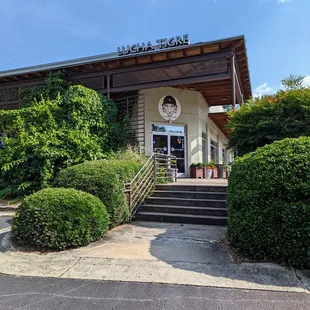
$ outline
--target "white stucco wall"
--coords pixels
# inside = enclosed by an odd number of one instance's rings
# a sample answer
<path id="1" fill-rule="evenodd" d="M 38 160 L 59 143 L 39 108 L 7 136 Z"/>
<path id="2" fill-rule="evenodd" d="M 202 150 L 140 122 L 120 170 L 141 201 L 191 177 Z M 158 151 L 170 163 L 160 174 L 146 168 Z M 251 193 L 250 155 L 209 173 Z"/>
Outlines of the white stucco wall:
<path id="1" fill-rule="evenodd" d="M 167 120 L 163 119 L 159 113 L 158 108 L 158 101 L 164 96 L 170 95 L 176 97 L 180 102 L 182 111 L 180 117 L 176 120 L 172 122 L 172 124 L 185 126 L 186 134 L 186 156 L 187 168 L 193 163 L 202 162 L 203 158 L 202 147 L 202 132 L 206 133 L 207 137 L 207 149 L 208 160 L 210 160 L 210 136 L 213 140 L 218 141 L 219 147 L 219 163 L 222 163 L 222 147 L 227 143 L 227 139 L 224 135 L 208 116 L 208 107 L 207 103 L 203 97 L 199 92 L 195 91 L 180 89 L 169 87 L 140 90 L 145 97 L 146 119 L 145 145 L 146 143 L 146 155 L 152 155 L 152 124 L 169 124 Z M 187 169 L 187 173 L 189 176 L 189 169 Z"/>

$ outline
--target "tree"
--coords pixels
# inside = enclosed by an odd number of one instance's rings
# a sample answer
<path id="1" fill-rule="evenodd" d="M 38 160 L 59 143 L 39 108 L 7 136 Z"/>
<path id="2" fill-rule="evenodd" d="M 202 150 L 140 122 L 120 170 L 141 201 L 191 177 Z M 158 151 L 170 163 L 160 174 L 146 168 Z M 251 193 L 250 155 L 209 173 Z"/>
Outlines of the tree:
<path id="1" fill-rule="evenodd" d="M 70 85 L 63 80 L 60 74 L 56 73 L 49 76 L 44 87 L 37 87 L 20 91 L 20 97 L 24 106 L 19 110 L 0 110 L 0 132 L 6 132 L 4 140 L 5 147 L 0 149 L 0 194 L 16 195 L 29 193 L 42 188 L 47 187 L 61 169 L 89 160 L 93 160 L 104 157 L 107 152 L 123 148 L 125 143 L 122 139 L 130 133 L 124 121 L 117 122 L 117 107 L 113 101 L 93 90 L 80 85 Z"/>
<path id="2" fill-rule="evenodd" d="M 302 83 L 303 85 L 304 76 L 298 75 L 293 75 L 291 74 L 290 76 L 281 80 L 282 85 L 284 86 L 286 90 L 293 90 L 300 89 L 303 87 Z"/>
<path id="3" fill-rule="evenodd" d="M 228 147 L 236 151 L 237 156 L 241 156 L 249 152 L 255 151 L 257 147 L 260 147 L 278 140 L 290 137 L 291 138 L 302 136 L 310 136 L 310 88 L 303 88 L 291 90 L 280 91 L 274 95 L 265 96 L 251 100 L 244 105 L 238 110 L 229 112 L 229 122 L 228 126 L 232 132 L 229 140 Z"/>

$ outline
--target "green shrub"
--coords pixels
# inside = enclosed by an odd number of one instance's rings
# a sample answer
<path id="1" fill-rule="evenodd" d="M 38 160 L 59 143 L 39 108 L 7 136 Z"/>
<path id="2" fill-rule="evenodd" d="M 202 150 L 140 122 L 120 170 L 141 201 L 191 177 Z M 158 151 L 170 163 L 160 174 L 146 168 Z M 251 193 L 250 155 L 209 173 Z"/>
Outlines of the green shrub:
<path id="1" fill-rule="evenodd" d="M 113 101 L 91 89 L 80 85 L 70 85 L 63 80 L 61 74 L 55 73 L 48 77 L 44 86 L 23 89 L 19 91 L 19 96 L 22 102 L 22 108 L 18 110 L 0 110 L 0 133 L 6 133 L 4 148 L 0 148 L 0 190 L 7 195 L 24 195 L 49 186 L 53 181 L 59 170 L 89 160 L 104 158 L 111 152 L 115 152 L 126 147 L 131 140 L 127 137 L 131 135 L 129 128 L 128 120 L 124 121 L 118 117 L 117 106 Z"/>
<path id="2" fill-rule="evenodd" d="M 134 177 L 140 169 L 142 166 L 140 163 L 127 160 L 118 160 L 114 159 L 116 160 L 102 160 L 102 165 L 106 165 L 110 167 L 115 171 L 119 178 L 122 183 L 130 182 Z"/>
<path id="3" fill-rule="evenodd" d="M 109 217 L 105 207 L 99 199 L 90 194 L 72 189 L 54 188 L 50 188 L 39 191 L 25 198 L 21 206 L 18 208 L 13 220 L 12 231 L 12 239 L 19 245 L 60 250 L 72 247 L 85 245 L 102 237 L 108 229 L 109 223 Z"/>
<path id="4" fill-rule="evenodd" d="M 124 193 L 124 183 L 131 181 L 142 165 L 136 162 L 121 160 L 99 160 L 97 161 L 90 161 L 85 163 L 70 167 L 61 171 L 55 182 L 55 186 L 79 189 L 92 194 L 99 198 L 105 205 L 110 216 L 111 228 L 128 220 L 129 216 L 129 208 Z"/>
<path id="5" fill-rule="evenodd" d="M 228 147 L 234 149 L 239 156 L 253 151 L 257 148 L 285 138 L 296 138 L 302 136 L 310 136 L 310 88 L 303 88 L 284 91 L 282 90 L 274 95 L 263 96 L 262 98 L 256 98 L 248 102 L 238 110 L 229 112 L 230 119 L 229 123 L 229 127 L 232 131 L 229 140 Z"/>
<path id="6" fill-rule="evenodd" d="M 232 245 L 240 250 L 250 258 L 264 260 L 276 260 L 292 266 L 301 267 L 309 266 L 310 262 L 310 170 L 310 137 L 301 137 L 299 138 L 288 138 L 263 147 L 238 159 L 233 163 L 228 185 L 228 236 Z"/>

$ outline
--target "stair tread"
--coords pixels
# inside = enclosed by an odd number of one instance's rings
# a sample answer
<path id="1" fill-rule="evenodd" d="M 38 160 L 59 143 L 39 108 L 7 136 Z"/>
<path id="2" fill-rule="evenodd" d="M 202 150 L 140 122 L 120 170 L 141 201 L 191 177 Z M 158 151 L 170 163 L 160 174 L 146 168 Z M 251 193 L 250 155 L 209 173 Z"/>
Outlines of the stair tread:
<path id="1" fill-rule="evenodd" d="M 151 212 L 147 212 L 141 211 L 143 212 L 138 212 L 137 216 L 142 215 L 146 215 L 153 216 L 151 215 L 158 216 L 162 216 L 179 217 L 195 218 L 210 219 L 227 219 L 227 217 L 219 216 L 201 215 L 180 214 L 176 213 L 167 213 Z"/>
<path id="2" fill-rule="evenodd" d="M 187 183 L 189 184 L 179 183 L 177 182 L 173 184 L 156 184 L 156 187 L 222 187 L 228 187 L 228 185 L 224 184 L 202 184 Z"/>
<path id="3" fill-rule="evenodd" d="M 226 192 L 214 192 L 210 191 L 212 192 L 202 191 L 181 191 L 165 190 L 155 190 L 152 192 L 157 193 L 168 193 L 166 192 L 173 193 L 178 193 L 195 194 L 209 194 L 214 195 L 212 194 L 226 195 Z"/>
<path id="4" fill-rule="evenodd" d="M 139 207 L 148 207 L 170 208 L 187 208 L 187 209 L 210 210 L 218 211 L 221 210 L 225 211 L 228 209 L 224 208 L 220 208 L 208 207 L 185 206 L 167 205 L 156 205 L 148 204 L 144 204 Z"/>
<path id="5" fill-rule="evenodd" d="M 170 200 L 175 200 L 177 198 L 179 200 L 185 201 L 187 200 L 194 201 L 198 201 L 215 202 L 222 202 L 226 203 L 228 201 L 224 200 L 210 199 L 204 199 L 190 198 L 186 198 L 170 197 L 154 197 L 150 196 L 152 197 L 147 198 L 147 200 L 149 199 L 153 199 L 157 200 L 161 199 Z"/>

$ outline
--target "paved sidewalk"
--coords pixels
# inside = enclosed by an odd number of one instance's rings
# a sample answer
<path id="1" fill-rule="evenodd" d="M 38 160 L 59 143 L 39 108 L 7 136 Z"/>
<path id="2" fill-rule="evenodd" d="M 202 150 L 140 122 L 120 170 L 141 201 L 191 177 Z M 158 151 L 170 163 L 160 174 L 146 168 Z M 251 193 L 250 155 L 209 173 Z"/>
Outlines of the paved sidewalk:
<path id="1" fill-rule="evenodd" d="M 0 250 L 0 273 L 12 275 L 34 276 L 64 278 L 87 279 L 177 284 L 233 288 L 299 292 L 309 292 L 306 285 L 310 288 L 306 273 L 296 273 L 291 269 L 284 268 L 274 264 L 234 264 L 223 241 L 227 229 L 222 227 L 179 224 L 141 222 L 137 222 L 132 225 L 124 225 L 114 229 L 103 239 L 89 246 L 78 249 L 56 253 L 42 254 L 19 252 L 10 247 L 9 234 L 2 234 L 2 240 Z"/>
<path id="2" fill-rule="evenodd" d="M 10 227 L 12 223 L 12 218 L 14 215 L 17 208 L 20 204 L 21 203 L 16 203 L 8 206 L 7 201 L 3 201 L 0 201 L 0 234 L 6 233 L 6 232 L 10 231 Z"/>

